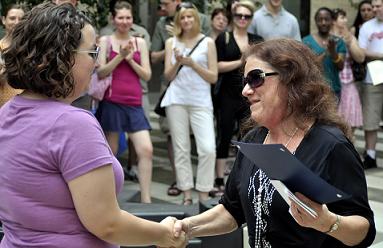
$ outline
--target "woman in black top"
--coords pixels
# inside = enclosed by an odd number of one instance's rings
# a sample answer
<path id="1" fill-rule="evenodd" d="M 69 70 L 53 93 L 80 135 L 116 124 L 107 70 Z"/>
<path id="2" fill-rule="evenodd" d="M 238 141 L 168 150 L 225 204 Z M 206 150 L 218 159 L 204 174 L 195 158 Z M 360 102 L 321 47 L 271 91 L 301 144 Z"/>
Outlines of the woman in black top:
<path id="1" fill-rule="evenodd" d="M 233 9 L 233 32 L 224 32 L 219 35 L 216 40 L 218 63 L 218 68 L 220 75 L 219 81 L 215 87 L 215 110 L 217 122 L 217 152 L 216 171 L 217 177 L 215 181 L 215 195 L 223 192 L 224 188 L 224 171 L 230 143 L 236 123 L 240 123 L 249 114 L 247 102 L 241 94 L 243 86 L 243 75 L 241 70 L 244 63 L 242 53 L 248 49 L 249 45 L 264 40 L 260 36 L 248 33 L 247 29 L 251 22 L 255 7 L 251 1 L 241 1 L 236 3 Z"/>
<path id="2" fill-rule="evenodd" d="M 294 203 L 289 206 L 275 189 L 265 172 L 239 152 L 225 189 L 225 193 L 217 206 L 199 215 L 187 218 L 175 223 L 175 237 L 181 229 L 186 232 L 189 237 L 214 235 L 230 232 L 247 222 L 250 247 L 306 247 L 368 247 L 373 242 L 376 233 L 373 213 L 368 203 L 366 180 L 359 155 L 348 138 L 350 134 L 349 128 L 337 114 L 337 106 L 335 98 L 321 73 L 321 67 L 311 50 L 301 43 L 291 39 L 276 39 L 257 44 L 250 49 L 245 66 L 245 86 L 242 93 L 249 100 L 251 115 L 249 126 L 250 130 L 244 138 L 244 142 L 264 144 L 282 144 L 311 171 L 332 185 L 351 196 L 351 198 L 323 205 L 309 199 L 298 192 L 293 192 L 297 197 L 316 212 L 317 216 L 313 217 L 301 207 Z"/>

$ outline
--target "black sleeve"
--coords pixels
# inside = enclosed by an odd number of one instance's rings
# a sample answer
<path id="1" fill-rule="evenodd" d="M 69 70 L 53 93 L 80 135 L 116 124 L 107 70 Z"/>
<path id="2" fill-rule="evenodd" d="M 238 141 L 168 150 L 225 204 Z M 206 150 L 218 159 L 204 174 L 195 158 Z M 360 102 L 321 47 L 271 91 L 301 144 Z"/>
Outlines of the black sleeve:
<path id="1" fill-rule="evenodd" d="M 221 32 L 223 33 L 219 34 L 215 41 L 217 52 L 217 58 L 218 62 L 220 61 L 224 61 L 225 59 L 225 55 L 226 47 L 225 38 L 226 32 Z"/>
<path id="2" fill-rule="evenodd" d="M 245 218 L 240 197 L 239 190 L 238 192 L 239 187 L 238 180 L 240 180 L 241 175 L 240 170 L 240 165 L 243 158 L 243 154 L 238 151 L 237 156 L 230 174 L 226 183 L 224 195 L 220 199 L 219 203 L 223 204 L 225 208 L 233 217 L 236 221 L 239 228 L 245 223 Z"/>
<path id="3" fill-rule="evenodd" d="M 376 233 L 373 212 L 370 207 L 368 201 L 367 186 L 365 176 L 362 165 L 362 162 L 357 152 L 351 143 L 342 142 L 335 145 L 334 149 L 328 157 L 329 161 L 328 173 L 332 185 L 345 192 L 353 196 L 349 199 L 329 204 L 328 207 L 331 211 L 345 216 L 356 215 L 362 216 L 368 220 L 370 224 L 369 230 L 366 237 L 360 244 L 354 247 L 367 247 L 371 245 L 374 240 Z"/>
<path id="4" fill-rule="evenodd" d="M 224 195 L 220 199 L 219 203 L 223 204 L 226 210 L 233 216 L 237 223 L 238 227 L 242 226 L 246 221 L 244 213 L 240 196 L 240 191 L 241 181 L 242 183 L 245 176 L 247 181 L 248 175 L 243 175 L 242 166 L 242 162 L 245 158 L 243 154 L 238 151 L 232 170 L 230 174 L 226 183 Z M 246 134 L 242 140 L 244 142 L 255 142 L 257 134 L 257 129 L 252 129 Z"/>

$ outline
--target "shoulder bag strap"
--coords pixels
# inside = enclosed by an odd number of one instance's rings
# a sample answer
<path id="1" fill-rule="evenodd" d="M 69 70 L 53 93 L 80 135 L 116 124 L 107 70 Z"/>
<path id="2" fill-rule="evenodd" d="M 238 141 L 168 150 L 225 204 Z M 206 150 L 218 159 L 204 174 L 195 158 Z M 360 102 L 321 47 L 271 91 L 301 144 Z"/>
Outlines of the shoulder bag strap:
<path id="1" fill-rule="evenodd" d="M 195 45 L 188 54 L 187 56 L 190 56 L 198 46 L 206 37 L 205 34 Z M 178 72 L 182 69 L 183 65 L 181 65 L 178 69 L 175 76 L 177 76 Z"/>

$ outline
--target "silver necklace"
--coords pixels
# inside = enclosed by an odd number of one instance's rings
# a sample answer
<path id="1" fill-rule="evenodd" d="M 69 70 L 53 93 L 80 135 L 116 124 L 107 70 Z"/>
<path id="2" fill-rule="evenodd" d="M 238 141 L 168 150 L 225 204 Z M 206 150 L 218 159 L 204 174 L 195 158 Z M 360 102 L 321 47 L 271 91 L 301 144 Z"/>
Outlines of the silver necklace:
<path id="1" fill-rule="evenodd" d="M 289 139 L 284 146 L 287 148 L 291 141 L 294 137 L 296 134 L 298 130 L 298 128 L 296 127 L 293 133 L 290 137 Z M 264 143 L 265 145 L 267 141 L 268 141 L 270 133 L 270 131 L 268 131 L 264 141 Z"/>

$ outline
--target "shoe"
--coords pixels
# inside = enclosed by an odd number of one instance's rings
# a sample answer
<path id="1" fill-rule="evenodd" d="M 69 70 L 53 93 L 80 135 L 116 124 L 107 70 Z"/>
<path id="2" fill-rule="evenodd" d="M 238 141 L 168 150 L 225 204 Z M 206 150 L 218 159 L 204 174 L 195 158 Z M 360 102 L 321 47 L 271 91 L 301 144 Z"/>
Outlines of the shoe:
<path id="1" fill-rule="evenodd" d="M 137 174 L 137 173 L 134 169 L 130 169 L 124 168 L 123 167 L 124 175 L 125 180 L 128 180 L 130 181 L 137 182 L 138 184 L 139 180 Z"/>
<path id="2" fill-rule="evenodd" d="M 182 203 L 181 204 L 181 205 L 188 206 L 193 204 L 193 200 L 188 198 L 186 199 L 187 198 L 183 199 Z"/>
<path id="3" fill-rule="evenodd" d="M 173 182 L 169 187 L 167 191 L 167 195 L 172 196 L 177 196 L 181 194 L 183 192 L 177 187 L 176 182 Z"/>
<path id="4" fill-rule="evenodd" d="M 377 166 L 376 159 L 371 158 L 370 156 L 365 153 L 364 156 L 363 167 L 365 170 L 373 168 L 377 168 Z"/>

